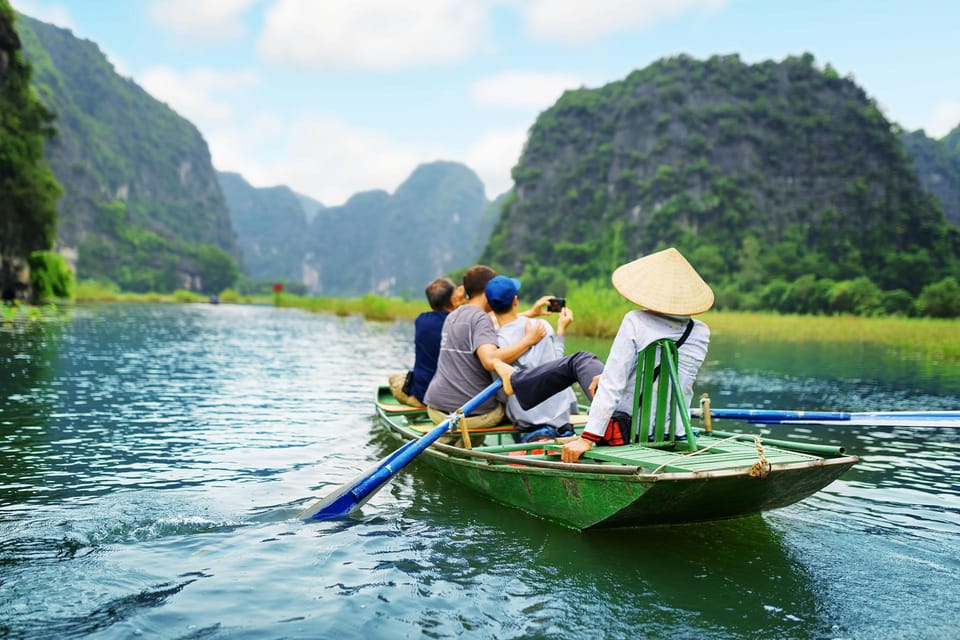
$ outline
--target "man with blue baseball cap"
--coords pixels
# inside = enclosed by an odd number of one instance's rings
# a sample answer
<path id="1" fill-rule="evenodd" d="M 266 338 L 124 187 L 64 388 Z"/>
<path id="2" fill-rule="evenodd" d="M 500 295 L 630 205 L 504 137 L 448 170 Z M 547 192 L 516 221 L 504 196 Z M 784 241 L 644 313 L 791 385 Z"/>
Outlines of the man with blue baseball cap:
<path id="1" fill-rule="evenodd" d="M 515 396 L 507 396 L 506 413 L 519 432 L 514 439 L 521 443 L 542 441 L 575 435 L 570 423 L 570 411 L 576 411 L 576 395 L 569 387 L 529 409 L 523 409 Z M 519 280 L 504 276 L 496 276 L 487 283 L 485 292 L 488 304 L 496 316 L 500 328 L 497 333 L 498 344 L 502 347 L 516 342 L 525 333 L 528 318 L 518 314 L 518 292 L 522 284 Z M 559 312 L 556 334 L 548 322 L 539 318 L 531 321 L 543 324 L 546 336 L 517 358 L 512 365 L 520 370 L 533 367 L 563 357 L 565 348 L 565 331 L 573 319 L 573 312 L 565 306 Z"/>

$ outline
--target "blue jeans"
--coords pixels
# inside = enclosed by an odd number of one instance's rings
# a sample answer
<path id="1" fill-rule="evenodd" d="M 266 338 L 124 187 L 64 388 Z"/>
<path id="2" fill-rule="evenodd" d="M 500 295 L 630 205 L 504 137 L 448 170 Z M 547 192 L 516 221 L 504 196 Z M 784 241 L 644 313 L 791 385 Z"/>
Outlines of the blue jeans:
<path id="1" fill-rule="evenodd" d="M 552 440 L 558 438 L 576 435 L 571 426 L 567 424 L 560 427 L 547 426 L 535 427 L 528 431 L 522 431 L 514 435 L 515 442 L 520 443 L 524 443 L 533 442 L 544 439 Z"/>

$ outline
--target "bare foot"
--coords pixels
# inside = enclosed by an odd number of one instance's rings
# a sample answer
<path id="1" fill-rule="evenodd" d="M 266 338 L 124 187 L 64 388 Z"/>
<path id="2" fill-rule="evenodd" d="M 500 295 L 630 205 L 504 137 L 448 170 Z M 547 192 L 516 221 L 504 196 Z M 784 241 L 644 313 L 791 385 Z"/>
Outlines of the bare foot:
<path id="1" fill-rule="evenodd" d="M 591 400 L 595 397 L 598 387 L 601 375 L 595 375 L 592 380 L 587 391 L 587 394 Z"/>
<path id="2" fill-rule="evenodd" d="M 504 392 L 509 396 L 514 394 L 514 393 L 511 383 L 511 378 L 515 370 L 512 366 L 500 360 L 494 360 L 494 366 L 495 370 L 502 380 Z"/>

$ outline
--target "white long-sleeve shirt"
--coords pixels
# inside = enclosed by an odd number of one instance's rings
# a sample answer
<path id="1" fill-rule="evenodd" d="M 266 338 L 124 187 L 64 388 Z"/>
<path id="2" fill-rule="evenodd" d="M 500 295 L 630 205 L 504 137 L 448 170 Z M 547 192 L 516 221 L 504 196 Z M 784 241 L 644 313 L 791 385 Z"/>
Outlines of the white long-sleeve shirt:
<path id="1" fill-rule="evenodd" d="M 585 432 L 602 438 L 614 410 L 632 414 L 638 354 L 655 340 L 665 338 L 677 341 L 682 335 L 690 318 L 661 315 L 642 310 L 632 310 L 624 316 L 608 356 L 596 395 L 592 400 Z M 693 400 L 693 385 L 699 370 L 706 357 L 710 334 L 709 328 L 702 321 L 694 320 L 694 326 L 689 336 L 679 349 L 678 366 L 679 379 L 687 406 Z M 674 419 L 675 434 L 682 435 L 684 426 Z M 666 372 L 661 372 L 661 378 L 667 376 Z"/>

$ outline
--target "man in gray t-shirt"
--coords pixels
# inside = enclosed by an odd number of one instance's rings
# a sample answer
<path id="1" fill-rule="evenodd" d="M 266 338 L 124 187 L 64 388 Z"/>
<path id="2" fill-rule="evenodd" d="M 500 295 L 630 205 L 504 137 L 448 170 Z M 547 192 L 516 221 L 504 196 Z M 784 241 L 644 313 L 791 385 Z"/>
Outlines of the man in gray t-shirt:
<path id="1" fill-rule="evenodd" d="M 489 315 L 490 309 L 485 296 L 486 284 L 497 275 L 491 268 L 478 264 L 464 274 L 463 283 L 467 301 L 447 316 L 443 326 L 437 370 L 423 398 L 431 418 L 436 423 L 443 421 L 451 413 L 477 395 L 491 383 L 494 360 L 513 361 L 545 335 L 545 330 L 540 323 L 530 323 L 519 341 L 506 347 L 498 347 L 496 330 Z M 503 419 L 504 409 L 497 399 L 491 398 L 469 414 L 466 423 L 468 428 L 481 428 L 495 426 Z"/>
<path id="2" fill-rule="evenodd" d="M 492 376 L 482 365 L 476 351 L 485 345 L 497 346 L 497 332 L 488 314 L 476 305 L 465 304 L 449 314 L 443 325 L 437 370 L 425 395 L 426 405 L 448 413 L 455 410 L 490 384 Z M 488 413 L 495 410 L 499 403 L 494 395 L 476 408 L 475 414 Z"/>

